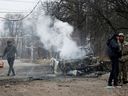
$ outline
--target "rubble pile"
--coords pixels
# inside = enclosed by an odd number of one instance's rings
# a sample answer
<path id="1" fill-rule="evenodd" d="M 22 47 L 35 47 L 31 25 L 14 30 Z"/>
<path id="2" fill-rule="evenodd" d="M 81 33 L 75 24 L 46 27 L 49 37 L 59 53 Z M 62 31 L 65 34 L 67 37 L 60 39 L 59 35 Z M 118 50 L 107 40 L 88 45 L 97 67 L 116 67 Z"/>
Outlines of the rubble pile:
<path id="1" fill-rule="evenodd" d="M 60 61 L 58 67 L 59 65 L 59 68 L 62 72 L 63 73 L 67 75 L 76 75 L 74 76 L 84 75 L 92 73 L 102 74 L 110 71 L 110 61 L 101 61 L 97 59 L 89 58 L 89 57 L 82 60 L 79 59 L 75 60 L 66 60 Z"/>

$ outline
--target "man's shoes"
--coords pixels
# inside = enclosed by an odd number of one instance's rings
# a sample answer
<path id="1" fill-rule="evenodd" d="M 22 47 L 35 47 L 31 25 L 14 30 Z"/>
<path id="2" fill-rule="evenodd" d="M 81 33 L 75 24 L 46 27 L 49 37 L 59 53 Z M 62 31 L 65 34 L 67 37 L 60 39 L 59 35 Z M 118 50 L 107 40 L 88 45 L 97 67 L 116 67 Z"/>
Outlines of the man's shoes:
<path id="1" fill-rule="evenodd" d="M 15 74 L 12 74 L 11 76 L 15 76 Z M 10 75 L 11 74 L 7 74 L 7 76 L 10 76 Z"/>
<path id="2" fill-rule="evenodd" d="M 113 84 L 107 84 L 109 85 L 104 88 L 108 89 L 115 88 L 115 87 L 111 85 Z"/>
<path id="3" fill-rule="evenodd" d="M 117 85 L 119 86 L 115 86 L 115 88 L 121 88 L 123 86 Z"/>
<path id="4" fill-rule="evenodd" d="M 128 82 L 128 81 L 123 81 L 123 84 L 127 84 Z"/>
<path id="5" fill-rule="evenodd" d="M 121 88 L 121 85 L 117 83 L 115 83 L 114 86 L 116 88 Z"/>
<path id="6" fill-rule="evenodd" d="M 15 74 L 12 74 L 12 76 L 15 76 Z"/>
<path id="7" fill-rule="evenodd" d="M 109 85 L 108 83 L 108 86 L 112 86 L 111 82 Z"/>
<path id="8" fill-rule="evenodd" d="M 109 89 L 116 88 L 113 86 L 107 86 L 104 88 Z"/>
<path id="9" fill-rule="evenodd" d="M 123 86 L 123 83 L 119 83 L 118 86 Z"/>
<path id="10" fill-rule="evenodd" d="M 115 83 L 114 86 L 119 86 L 119 84 Z"/>

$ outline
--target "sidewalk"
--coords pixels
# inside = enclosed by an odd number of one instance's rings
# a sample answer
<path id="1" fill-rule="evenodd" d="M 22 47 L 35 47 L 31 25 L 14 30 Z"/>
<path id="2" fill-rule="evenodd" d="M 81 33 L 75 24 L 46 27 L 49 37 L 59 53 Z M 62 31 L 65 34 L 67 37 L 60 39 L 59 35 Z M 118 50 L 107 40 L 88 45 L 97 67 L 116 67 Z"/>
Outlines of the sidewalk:
<path id="1" fill-rule="evenodd" d="M 0 80 L 9 79 L 23 79 L 34 78 L 38 78 L 44 76 L 51 76 L 49 75 L 53 73 L 52 72 L 51 69 L 49 65 L 37 64 L 27 63 L 23 63 L 18 60 L 16 60 L 14 65 L 15 73 L 16 71 L 16 76 L 7 76 L 8 68 L 8 66 L 7 61 L 3 61 L 5 62 L 4 68 L 1 68 L 0 71 Z"/>

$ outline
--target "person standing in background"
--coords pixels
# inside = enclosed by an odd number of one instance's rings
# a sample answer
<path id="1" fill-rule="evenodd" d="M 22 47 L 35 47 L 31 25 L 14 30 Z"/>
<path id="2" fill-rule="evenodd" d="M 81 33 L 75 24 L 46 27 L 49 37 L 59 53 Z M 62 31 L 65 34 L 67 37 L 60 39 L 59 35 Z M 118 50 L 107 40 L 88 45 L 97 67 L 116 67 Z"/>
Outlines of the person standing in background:
<path id="1" fill-rule="evenodd" d="M 125 37 L 123 33 L 119 33 L 119 39 L 120 45 L 122 52 L 121 50 L 122 54 L 122 57 L 120 58 L 119 69 L 119 82 L 124 84 L 128 83 L 127 78 L 127 73 L 128 59 L 128 42 L 125 41 Z"/>
<path id="2" fill-rule="evenodd" d="M 3 56 L 4 58 L 6 55 L 7 62 L 8 60 L 9 68 L 7 76 L 11 76 L 10 75 L 12 71 L 12 76 L 15 76 L 15 72 L 13 67 L 15 58 L 16 53 L 17 55 L 17 50 L 15 46 L 14 46 L 12 41 L 10 40 L 8 40 L 7 43 L 7 45 L 4 51 Z"/>
<path id="3" fill-rule="evenodd" d="M 118 41 L 119 43 L 119 38 L 118 34 L 114 34 L 111 39 L 110 38 L 108 45 L 107 43 L 108 47 L 108 55 L 111 61 L 112 67 L 112 71 L 111 69 L 110 75 L 108 81 L 108 87 L 112 87 L 114 84 L 114 86 L 118 86 L 118 82 L 119 68 L 119 59 L 121 56 L 121 52 L 120 47 Z M 115 82 L 112 82 L 113 81 Z"/>

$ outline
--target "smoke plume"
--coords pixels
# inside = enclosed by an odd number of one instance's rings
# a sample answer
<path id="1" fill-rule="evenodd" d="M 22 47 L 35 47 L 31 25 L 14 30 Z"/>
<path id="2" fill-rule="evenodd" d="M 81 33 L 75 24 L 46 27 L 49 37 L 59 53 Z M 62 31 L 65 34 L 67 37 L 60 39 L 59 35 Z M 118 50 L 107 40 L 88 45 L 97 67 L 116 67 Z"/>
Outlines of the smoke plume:
<path id="1" fill-rule="evenodd" d="M 43 41 L 44 47 L 45 49 L 50 50 L 51 50 L 52 47 L 54 47 L 54 51 L 59 52 L 60 52 L 60 55 L 61 59 L 78 59 L 84 57 L 86 55 L 85 51 L 81 50 L 73 40 L 72 41 L 71 35 L 73 32 L 73 27 L 66 22 L 63 22 L 59 20 L 55 19 L 51 19 L 50 16 L 43 15 L 45 16 L 41 16 L 38 21 L 37 26 L 37 30 L 39 36 L 40 36 L 42 43 Z"/>
<path id="2" fill-rule="evenodd" d="M 60 54 L 61 59 L 81 59 L 85 57 L 89 52 L 90 50 L 89 48 L 91 47 L 89 45 L 88 48 L 85 49 L 89 49 L 88 51 L 83 48 L 78 47 L 75 41 L 74 42 L 71 36 L 72 35 L 74 30 L 72 26 L 66 22 L 63 22 L 57 19 L 53 18 L 49 17 L 51 16 L 45 15 L 45 13 L 43 10 L 43 15 L 39 16 L 37 24 L 37 32 L 40 37 L 43 44 L 44 44 L 44 48 L 50 51 L 51 49 L 55 52 L 61 53 Z M 53 0 L 51 1 L 55 1 L 57 0 Z M 43 0 L 46 1 L 48 0 Z"/>

